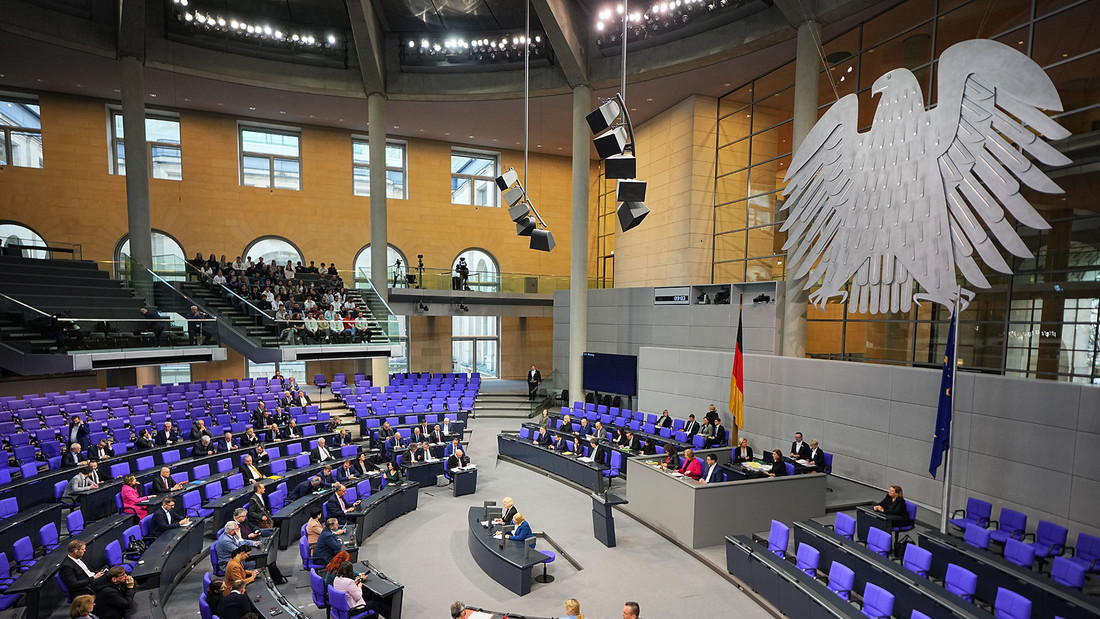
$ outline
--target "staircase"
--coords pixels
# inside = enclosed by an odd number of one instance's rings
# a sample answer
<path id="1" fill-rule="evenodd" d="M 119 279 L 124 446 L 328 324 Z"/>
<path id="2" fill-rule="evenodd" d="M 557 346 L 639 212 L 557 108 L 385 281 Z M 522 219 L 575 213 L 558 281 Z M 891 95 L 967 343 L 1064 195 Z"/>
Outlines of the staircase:
<path id="1" fill-rule="evenodd" d="M 473 407 L 473 413 L 475 417 L 497 418 L 505 418 L 521 420 L 528 420 L 532 414 L 532 407 L 536 404 L 530 401 L 526 393 L 514 393 L 488 392 L 482 391 L 478 396 Z"/>
<path id="2" fill-rule="evenodd" d="M 206 311 L 219 320 L 219 324 L 227 324 L 260 346 L 265 347 L 277 347 L 279 343 L 279 329 L 274 325 L 264 325 L 259 318 L 246 313 L 235 300 L 228 299 L 218 292 L 207 285 L 198 282 L 188 281 L 179 284 L 181 291 L 188 296 L 196 300 Z"/>

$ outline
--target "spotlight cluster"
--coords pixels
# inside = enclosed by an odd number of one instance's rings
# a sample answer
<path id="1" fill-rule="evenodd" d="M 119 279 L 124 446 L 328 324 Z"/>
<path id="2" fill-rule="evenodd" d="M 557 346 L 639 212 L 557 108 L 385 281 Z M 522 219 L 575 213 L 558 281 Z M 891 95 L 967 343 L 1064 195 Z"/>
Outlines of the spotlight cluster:
<path id="1" fill-rule="evenodd" d="M 516 232 L 518 236 L 531 236 L 530 249 L 549 252 L 556 246 L 553 236 L 531 203 L 516 172 L 513 168 L 509 168 L 505 173 L 495 179 L 496 184 L 502 192 L 503 201 L 509 205 L 509 215 L 516 224 Z"/>
<path id="2" fill-rule="evenodd" d="M 342 46 L 344 37 L 331 32 L 323 35 L 291 25 L 274 23 L 272 20 L 226 14 L 217 9 L 205 9 L 191 6 L 195 4 L 189 0 L 170 0 L 174 17 L 177 23 L 193 31 L 215 34 L 223 34 L 238 40 L 255 41 L 285 46 L 289 48 L 325 51 Z"/>
<path id="3" fill-rule="evenodd" d="M 690 23 L 704 19 L 721 10 L 730 6 L 739 7 L 745 4 L 745 0 L 664 0 L 652 4 L 641 10 L 633 10 L 626 16 L 628 40 L 632 41 L 662 34 L 678 29 Z M 624 7 L 618 3 L 598 11 L 595 26 L 597 33 L 597 46 L 602 47 L 617 45 L 621 42 Z"/>
<path id="4" fill-rule="evenodd" d="M 620 202 L 617 213 L 621 228 L 625 232 L 639 225 L 651 210 L 644 204 L 647 182 L 636 180 L 636 166 L 634 134 L 625 103 L 619 93 L 612 98 L 603 101 L 602 105 L 585 117 L 595 137 L 593 142 L 598 154 L 604 163 L 604 174 L 606 179 L 617 179 L 616 201 Z"/>
<path id="5" fill-rule="evenodd" d="M 476 38 L 469 38 L 462 36 L 450 36 L 439 38 L 426 35 L 404 37 L 401 47 L 401 59 L 404 64 L 471 63 L 523 62 L 525 48 L 529 50 L 532 59 L 542 59 L 547 57 L 549 49 L 542 34 L 533 35 L 529 40 L 524 34 L 497 33 Z"/>

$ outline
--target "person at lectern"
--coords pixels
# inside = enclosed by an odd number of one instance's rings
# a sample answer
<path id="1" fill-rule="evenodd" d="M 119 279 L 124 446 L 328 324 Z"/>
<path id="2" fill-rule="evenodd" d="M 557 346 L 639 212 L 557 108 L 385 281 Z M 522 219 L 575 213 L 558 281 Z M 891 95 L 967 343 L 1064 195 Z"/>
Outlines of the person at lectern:
<path id="1" fill-rule="evenodd" d="M 517 540 L 521 542 L 532 536 L 532 531 L 529 524 L 527 523 L 522 514 L 518 513 L 513 518 L 512 522 L 515 526 L 514 532 L 506 536 L 508 539 Z M 534 548 L 536 544 L 532 543 L 530 547 Z"/>
<path id="2" fill-rule="evenodd" d="M 694 450 L 687 448 L 684 452 L 683 462 L 677 471 L 682 474 L 695 480 L 701 479 L 702 474 L 702 467 L 700 463 L 694 456 Z"/>
<path id="3" fill-rule="evenodd" d="M 787 472 L 783 455 L 780 450 L 777 449 L 772 451 L 773 457 L 773 464 L 768 473 L 768 477 L 775 477 L 786 476 Z"/>
<path id="4" fill-rule="evenodd" d="M 535 441 L 539 446 L 547 447 L 551 445 L 552 439 L 550 435 L 547 431 L 545 425 L 539 428 L 538 436 L 537 434 Z"/>
<path id="5" fill-rule="evenodd" d="M 906 526 L 912 522 L 909 519 L 903 492 L 901 487 L 897 485 L 891 485 L 885 498 L 873 507 L 874 511 L 882 513 L 889 520 L 899 526 Z"/>
<path id="6" fill-rule="evenodd" d="M 502 505 L 505 510 L 501 518 L 494 519 L 493 524 L 498 524 L 511 523 L 513 519 L 518 512 L 511 497 L 504 497 L 502 500 Z"/>
<path id="7" fill-rule="evenodd" d="M 733 463 L 753 462 L 753 450 L 748 444 L 747 438 L 742 437 L 739 442 L 739 446 L 734 449 L 733 456 Z"/>

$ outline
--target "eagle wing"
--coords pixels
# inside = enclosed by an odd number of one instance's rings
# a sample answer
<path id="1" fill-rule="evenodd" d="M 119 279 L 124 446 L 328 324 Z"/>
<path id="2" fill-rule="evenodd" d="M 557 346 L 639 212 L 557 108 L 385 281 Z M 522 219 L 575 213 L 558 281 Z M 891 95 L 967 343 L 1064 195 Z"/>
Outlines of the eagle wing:
<path id="1" fill-rule="evenodd" d="M 938 106 L 929 113 L 930 129 L 937 135 L 934 149 L 951 217 L 954 263 L 969 283 L 986 289 L 990 285 L 975 260 L 975 255 L 996 272 L 1011 273 L 1011 269 L 994 243 L 994 239 L 1013 255 L 1027 259 L 1032 256 L 1007 216 L 1034 229 L 1048 229 L 1049 225 L 1022 195 L 1020 182 L 1043 193 L 1062 193 L 1062 189 L 1024 155 L 1029 154 L 1041 163 L 1060 167 L 1072 162 L 1039 136 L 1060 140 L 1071 134 L 1039 110 L 1062 110 L 1057 91 L 1044 71 L 1026 56 L 1001 43 L 990 40 L 969 40 L 953 45 L 941 55 L 938 65 Z"/>

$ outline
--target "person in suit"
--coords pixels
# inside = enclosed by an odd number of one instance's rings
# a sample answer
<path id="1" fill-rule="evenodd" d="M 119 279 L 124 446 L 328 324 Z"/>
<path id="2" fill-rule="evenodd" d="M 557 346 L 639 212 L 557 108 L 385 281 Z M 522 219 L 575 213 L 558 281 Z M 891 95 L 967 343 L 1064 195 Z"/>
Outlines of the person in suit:
<path id="1" fill-rule="evenodd" d="M 149 532 L 150 537 L 158 537 L 168 530 L 190 525 L 190 519 L 186 517 L 182 517 L 174 511 L 175 503 L 174 497 L 168 496 L 161 503 L 159 507 L 154 510 L 150 521 Z"/>
<path id="2" fill-rule="evenodd" d="M 457 450 L 462 447 L 459 438 L 456 436 L 451 439 L 450 443 L 447 444 L 444 449 L 444 456 L 448 457 Z"/>
<path id="3" fill-rule="evenodd" d="M 775 477 L 786 476 L 787 473 L 784 458 L 782 452 L 778 449 L 773 450 L 773 463 L 771 468 L 767 474 L 770 477 Z"/>
<path id="4" fill-rule="evenodd" d="M 393 437 L 387 441 L 385 446 L 387 458 L 394 460 L 399 455 L 404 455 L 407 450 L 408 444 L 402 436 L 400 432 L 395 432 Z"/>
<path id="5" fill-rule="evenodd" d="M 263 443 L 256 444 L 254 462 L 258 466 L 270 463 L 270 455 L 267 451 Z"/>
<path id="6" fill-rule="evenodd" d="M 494 519 L 493 524 L 497 524 L 512 523 L 514 516 L 518 513 L 514 504 L 514 500 L 510 497 L 504 497 L 501 502 L 504 509 L 504 511 L 501 518 Z"/>
<path id="7" fill-rule="evenodd" d="M 276 406 L 275 412 L 272 415 L 272 420 L 276 423 L 284 426 L 289 425 L 291 421 L 295 421 L 296 426 L 296 421 L 288 409 L 281 406 Z"/>
<path id="8" fill-rule="evenodd" d="M 210 431 L 205 427 L 205 423 L 203 419 L 197 419 L 191 429 L 189 435 L 189 439 L 193 441 L 200 441 L 204 436 L 212 438 Z"/>
<path id="9" fill-rule="evenodd" d="M 135 581 L 125 570 L 123 566 L 114 566 L 104 576 L 96 580 L 92 585 L 95 592 L 95 615 L 100 619 L 123 619 L 129 615 L 134 607 L 133 600 L 135 593 Z"/>
<path id="10" fill-rule="evenodd" d="M 326 464 L 318 475 L 321 481 L 322 486 L 327 488 L 332 487 L 337 483 L 337 479 L 333 473 L 333 469 L 331 464 Z"/>
<path id="11" fill-rule="evenodd" d="M 139 433 L 135 440 L 135 449 L 140 450 L 150 449 L 155 446 L 154 440 L 149 430 L 143 428 Z"/>
<path id="12" fill-rule="evenodd" d="M 233 588 L 229 593 L 221 599 L 218 605 L 218 616 L 222 619 L 242 619 L 250 613 L 254 613 L 258 616 L 262 616 L 262 614 L 249 597 L 246 588 L 247 583 L 243 580 L 238 580 L 233 583 Z"/>
<path id="13" fill-rule="evenodd" d="M 245 483 L 255 482 L 266 477 L 254 464 L 252 455 L 246 454 L 243 457 L 238 470 L 243 476 Z"/>
<path id="14" fill-rule="evenodd" d="M 352 467 L 357 477 L 364 477 L 373 471 L 377 471 L 377 467 L 373 463 L 368 460 L 368 455 L 366 452 L 360 451 L 353 462 Z"/>
<path id="15" fill-rule="evenodd" d="M 234 519 L 226 523 L 221 533 L 218 537 L 215 543 L 215 556 L 217 560 L 219 568 L 223 570 L 228 563 L 236 549 L 242 545 L 242 539 L 239 533 L 239 525 Z"/>
<path id="16" fill-rule="evenodd" d="M 704 445 L 708 442 L 712 441 L 715 433 L 715 427 L 709 419 L 704 419 L 699 435 L 704 436 Z"/>
<path id="17" fill-rule="evenodd" d="M 92 470 L 90 466 L 83 466 L 80 470 L 69 482 L 63 493 L 63 497 L 73 497 L 76 493 L 93 489 L 98 488 L 98 485 L 91 481 Z"/>
<path id="18" fill-rule="evenodd" d="M 593 437 L 589 442 L 589 457 L 594 462 L 598 464 L 606 464 L 607 452 L 607 448 L 603 446 Z"/>
<path id="19" fill-rule="evenodd" d="M 416 445 L 424 443 L 426 439 L 419 426 L 413 428 L 412 433 L 409 439 L 409 445 Z"/>
<path id="20" fill-rule="evenodd" d="M 137 504 L 141 499 L 140 492 L 140 488 L 135 475 L 129 474 L 124 476 L 122 486 L 120 490 L 121 499 L 124 513 L 132 513 L 136 515 L 139 520 L 147 515 L 147 507 Z"/>
<path id="21" fill-rule="evenodd" d="M 383 473 L 384 479 L 387 485 L 399 484 L 403 482 L 402 475 L 394 460 L 389 460 Z"/>
<path id="22" fill-rule="evenodd" d="M 329 517 L 326 521 L 325 528 L 319 536 L 314 548 L 312 556 L 316 561 L 325 564 L 329 563 L 336 554 L 342 551 L 342 545 L 337 536 L 343 533 L 340 527 L 338 519 L 334 517 Z"/>
<path id="23" fill-rule="evenodd" d="M 113 449 L 110 445 L 107 439 L 103 439 L 91 448 L 89 456 L 90 460 L 95 461 L 103 461 L 115 456 L 115 453 Z"/>
<path id="24" fill-rule="evenodd" d="M 178 431 L 173 425 L 171 421 L 165 421 L 162 429 L 157 432 L 156 445 L 161 446 L 174 444 L 180 441 L 180 437 Z"/>
<path id="25" fill-rule="evenodd" d="M 704 484 L 721 481 L 720 473 L 717 470 L 717 457 L 713 454 L 709 454 L 706 456 L 705 467 L 706 469 L 700 479 L 700 483 Z"/>
<path id="26" fill-rule="evenodd" d="M 256 434 L 254 428 L 251 426 L 247 426 L 244 434 L 239 441 L 241 446 L 245 448 L 252 448 L 259 444 L 260 444 L 260 437 Z"/>
<path id="27" fill-rule="evenodd" d="M 321 480 L 319 476 L 313 476 L 308 479 L 298 484 L 289 494 L 287 498 L 288 501 L 294 501 L 310 494 L 322 488 Z"/>
<path id="28" fill-rule="evenodd" d="M 351 440 L 348 434 L 346 429 L 341 429 L 339 433 L 333 438 L 332 445 L 334 449 L 338 448 L 351 444 Z"/>
<path id="29" fill-rule="evenodd" d="M 873 507 L 874 511 L 882 513 L 890 522 L 894 526 L 907 526 L 911 524 L 902 488 L 897 485 L 891 485 L 885 498 Z"/>
<path id="30" fill-rule="evenodd" d="M 224 432 L 223 437 L 216 441 L 216 446 L 219 453 L 228 453 L 234 450 L 238 449 L 238 447 L 232 436 L 232 432 L 228 430 Z"/>
<path id="31" fill-rule="evenodd" d="M 189 455 L 194 458 L 216 454 L 218 450 L 215 445 L 211 442 L 211 436 L 203 435 L 197 444 L 194 445 Z"/>
<path id="32" fill-rule="evenodd" d="M 357 500 L 353 503 L 348 504 L 344 499 L 348 489 L 342 484 L 337 483 L 334 487 L 335 491 L 331 498 L 327 502 L 328 506 L 327 509 L 329 516 L 346 515 L 353 511 L 361 504 L 362 500 Z"/>
<path id="33" fill-rule="evenodd" d="M 813 463 L 813 469 L 809 472 L 821 473 L 825 473 L 825 456 L 823 451 L 819 447 L 819 442 L 815 439 L 811 439 L 809 443 L 810 449 L 810 456 L 806 459 Z"/>
<path id="34" fill-rule="evenodd" d="M 678 470 L 679 473 L 698 481 L 702 475 L 702 468 L 700 462 L 695 458 L 693 449 L 687 448 L 684 452 L 683 462 Z"/>
<path id="35" fill-rule="evenodd" d="M 448 470 L 454 470 L 461 467 L 464 467 L 470 464 L 470 460 L 460 448 L 448 458 L 447 463 Z"/>
<path id="36" fill-rule="evenodd" d="M 550 447 L 553 451 L 564 452 L 568 450 L 565 439 L 559 434 L 553 434 Z"/>
<path id="37" fill-rule="evenodd" d="M 429 435 L 428 441 L 433 444 L 439 444 L 445 442 L 445 440 L 440 424 L 436 423 Z"/>
<path id="38" fill-rule="evenodd" d="M 721 423 L 720 419 L 713 422 L 713 436 L 708 439 L 705 443 L 705 447 L 711 447 L 723 445 L 726 440 L 726 432 Z"/>
<path id="39" fill-rule="evenodd" d="M 672 428 L 672 419 L 669 415 L 667 409 L 664 409 L 654 425 L 659 428 Z"/>
<path id="40" fill-rule="evenodd" d="M 608 434 L 601 421 L 596 421 L 592 436 L 598 440 L 602 441 L 607 439 Z"/>
<path id="41" fill-rule="evenodd" d="M 286 439 L 301 438 L 303 435 L 295 420 L 291 419 L 286 426 L 281 432 L 281 438 Z"/>
<path id="42" fill-rule="evenodd" d="M 588 418 L 581 418 L 580 422 L 580 426 L 575 433 L 575 436 L 582 437 L 586 437 L 590 435 L 593 431 L 593 427 L 588 424 Z"/>
<path id="43" fill-rule="evenodd" d="M 442 421 L 442 430 L 445 437 L 456 435 L 461 437 L 463 433 L 461 427 L 456 429 L 452 428 L 450 419 L 446 417 Z"/>
<path id="44" fill-rule="evenodd" d="M 512 521 L 515 526 L 514 531 L 510 534 L 506 535 L 507 539 L 516 540 L 522 543 L 528 538 L 532 536 L 532 531 L 530 526 L 521 513 L 516 513 Z M 535 547 L 534 541 L 530 545 L 531 549 Z"/>
<path id="45" fill-rule="evenodd" d="M 790 459 L 808 459 L 810 455 L 810 446 L 803 441 L 803 434 L 800 432 L 795 432 L 795 439 L 792 443 L 790 454 Z"/>
<path id="46" fill-rule="evenodd" d="M 265 485 L 259 482 L 253 482 L 253 492 L 249 499 L 247 507 L 248 511 L 248 516 L 247 521 L 253 529 L 264 529 L 274 527 L 273 523 L 266 499 L 264 497 L 266 490 Z"/>
<path id="47" fill-rule="evenodd" d="M 310 453 L 310 461 L 314 463 L 320 463 L 335 460 L 335 458 L 330 450 L 326 447 L 326 441 L 323 437 L 317 439 L 317 446 L 312 449 Z"/>
<path id="48" fill-rule="evenodd" d="M 82 559 L 86 551 L 86 543 L 78 539 L 72 539 L 67 545 L 68 555 L 63 559 L 59 569 L 59 575 L 69 592 L 71 596 L 86 594 L 93 594 L 92 584 L 94 580 L 104 575 L 108 571 L 104 569 L 94 572 L 84 563 Z"/>
<path id="49" fill-rule="evenodd" d="M 395 434 L 395 430 L 393 430 L 388 421 L 384 421 L 379 431 L 379 438 L 384 441 L 388 439 L 393 438 Z"/>
<path id="50" fill-rule="evenodd" d="M 247 509 L 243 508 L 236 508 L 233 513 L 233 519 L 238 525 L 238 531 L 237 536 L 241 543 L 247 543 L 247 540 L 255 540 L 263 536 L 260 532 L 251 530 L 247 523 Z M 251 544 L 258 547 L 258 541 Z"/>
<path id="51" fill-rule="evenodd" d="M 251 544 L 245 544 L 237 547 L 232 551 L 231 556 L 225 567 L 226 580 L 233 580 L 231 581 L 243 580 L 250 583 L 254 581 L 257 573 L 245 566 L 248 559 L 251 548 Z"/>
<path id="52" fill-rule="evenodd" d="M 151 490 L 151 494 L 156 495 L 172 492 L 183 488 L 184 484 L 175 482 L 171 477 L 170 468 L 165 466 L 160 469 L 159 475 L 153 479 Z"/>
<path id="53" fill-rule="evenodd" d="M 260 428 L 266 427 L 271 424 L 270 416 L 270 412 L 266 407 L 264 401 L 260 400 L 258 403 L 257 408 L 253 410 L 251 419 L 253 427 Z"/>
<path id="54" fill-rule="evenodd" d="M 296 390 L 296 398 L 299 406 L 307 406 L 312 404 L 311 398 L 306 394 L 304 390 Z"/>
<path id="55" fill-rule="evenodd" d="M 640 452 L 642 448 L 641 441 L 639 437 L 635 436 L 633 431 L 628 430 L 626 434 L 626 440 L 625 447 L 631 450 L 636 452 Z"/>
<path id="56" fill-rule="evenodd" d="M 351 460 L 346 460 L 335 470 L 335 479 L 342 483 L 346 483 L 350 481 L 354 482 L 357 477 L 357 471 L 353 468 Z"/>
<path id="57" fill-rule="evenodd" d="M 279 403 L 280 407 L 284 409 L 288 409 L 292 406 L 299 406 L 299 404 L 295 402 L 295 399 L 292 394 L 288 391 L 284 391 L 283 396 L 280 398 Z"/>
<path id="58" fill-rule="evenodd" d="M 743 437 L 739 441 L 739 446 L 733 450 L 733 462 L 736 463 L 753 462 L 753 450 L 748 444 L 747 438 Z"/>
<path id="59" fill-rule="evenodd" d="M 683 430 L 687 435 L 689 439 L 699 432 L 701 428 L 700 424 L 697 422 L 694 414 L 690 414 Z"/>
<path id="60" fill-rule="evenodd" d="M 673 471 L 679 470 L 681 466 L 681 460 L 677 451 L 676 448 L 670 445 L 666 448 L 667 456 L 664 462 L 660 464 L 660 468 Z"/>
<path id="61" fill-rule="evenodd" d="M 77 442 L 73 442 L 66 453 L 62 455 L 61 467 L 70 467 L 87 466 L 89 462 L 88 458 L 82 451 L 81 445 Z"/>
<path id="62" fill-rule="evenodd" d="M 542 381 L 542 377 L 540 372 L 535 365 L 532 365 L 527 377 L 527 383 L 529 390 L 529 399 L 533 401 L 536 397 L 537 390 Z"/>
<path id="63" fill-rule="evenodd" d="M 74 415 L 72 418 L 67 430 L 67 441 L 70 445 L 73 443 L 79 443 L 82 448 L 88 444 L 88 430 L 82 419 L 79 415 Z"/>

